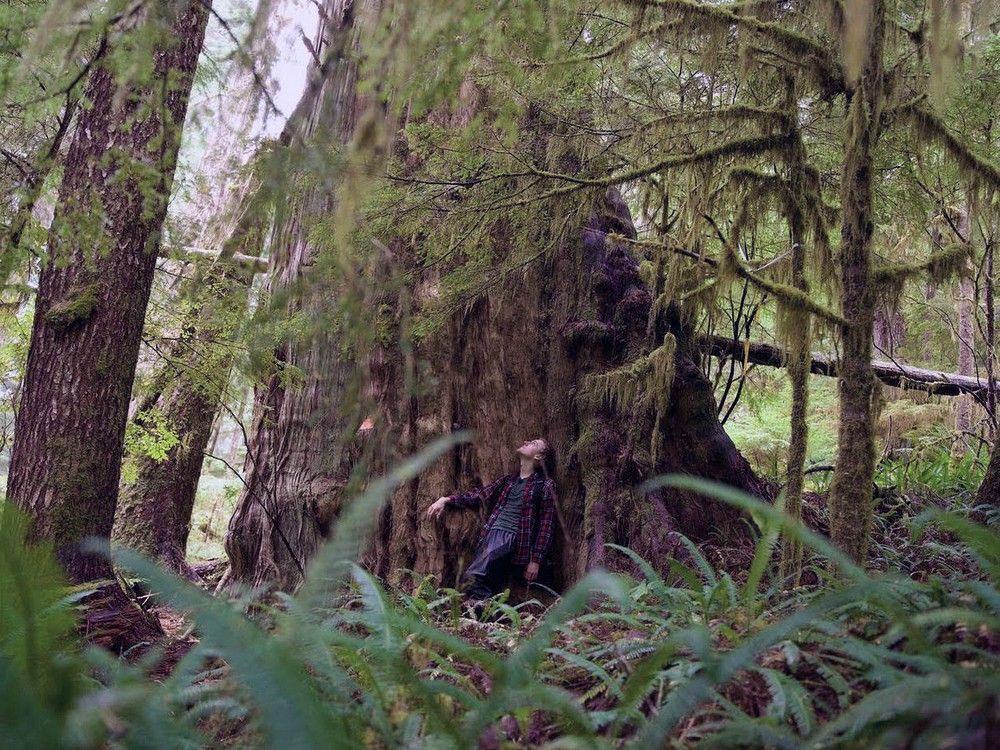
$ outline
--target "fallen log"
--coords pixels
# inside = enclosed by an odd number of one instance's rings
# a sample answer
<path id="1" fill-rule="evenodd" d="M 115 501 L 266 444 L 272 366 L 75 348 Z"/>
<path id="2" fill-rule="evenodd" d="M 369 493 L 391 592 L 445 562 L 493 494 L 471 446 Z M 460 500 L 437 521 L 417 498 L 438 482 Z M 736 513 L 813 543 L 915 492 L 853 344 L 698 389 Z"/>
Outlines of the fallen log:
<path id="1" fill-rule="evenodd" d="M 903 389 L 918 390 L 935 395 L 954 396 L 966 393 L 979 398 L 984 398 L 990 384 L 987 379 L 948 373 L 916 367 L 903 363 L 877 360 L 871 362 L 871 368 L 876 377 L 885 384 Z M 714 335 L 700 337 L 698 341 L 700 350 L 712 356 L 723 357 L 734 357 L 743 362 L 773 367 L 784 367 L 787 355 L 783 349 L 766 343 L 740 340 Z M 811 373 L 833 377 L 837 377 L 837 361 L 835 357 L 820 353 L 813 353 L 810 368 Z"/>

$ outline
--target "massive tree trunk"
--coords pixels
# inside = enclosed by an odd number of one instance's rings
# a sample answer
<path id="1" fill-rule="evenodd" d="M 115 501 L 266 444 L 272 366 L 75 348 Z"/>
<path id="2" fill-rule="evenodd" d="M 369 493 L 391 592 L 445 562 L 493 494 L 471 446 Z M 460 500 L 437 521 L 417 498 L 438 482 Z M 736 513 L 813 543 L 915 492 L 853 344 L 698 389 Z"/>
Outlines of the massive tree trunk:
<path id="1" fill-rule="evenodd" d="M 193 0 L 166 23 L 155 9 L 146 8 L 143 21 L 113 43 L 126 56 L 136 35 L 158 34 L 152 78 L 137 85 L 119 78 L 121 68 L 100 64 L 91 73 L 86 92 L 87 108 L 81 112 L 65 164 L 57 214 L 48 240 L 49 257 L 41 272 L 23 393 L 9 475 L 8 496 L 33 516 L 32 536 L 54 541 L 58 557 L 76 582 L 106 577 L 111 571 L 105 558 L 82 552 L 78 543 L 87 536 L 109 537 L 116 506 L 124 430 L 145 311 L 154 271 L 159 235 L 172 182 L 180 133 L 210 6 L 203 0 Z"/>
<path id="2" fill-rule="evenodd" d="M 720 546 L 745 538 L 746 527 L 736 510 L 679 490 L 640 493 L 641 482 L 662 473 L 679 472 L 715 479 L 767 498 L 771 489 L 758 479 L 720 426 L 711 385 L 701 373 L 690 329 L 673 308 L 653 312 L 653 297 L 626 242 L 609 238 L 614 234 L 636 238 L 631 216 L 619 193 L 611 191 L 539 210 L 538 248 L 554 238 L 555 227 L 572 226 L 549 257 L 532 258 L 411 348 L 383 341 L 368 358 L 368 398 L 376 403 L 364 447 L 375 455 L 374 470 L 425 446 L 434 436 L 470 428 L 477 436 L 398 491 L 387 506 L 366 562 L 382 576 L 398 582 L 401 568 L 434 574 L 451 584 L 469 556 L 479 520 L 471 513 L 450 512 L 441 526 L 427 520 L 423 512 L 435 498 L 510 470 L 515 446 L 525 438 L 541 434 L 554 446 L 564 465 L 557 473 L 561 511 L 551 578 L 569 583 L 594 565 L 628 563 L 605 544 L 625 544 L 663 568 L 682 547 L 674 531 Z M 289 342 L 277 352 L 279 361 L 293 365 L 303 378 L 291 388 L 278 372 L 258 393 L 246 486 L 226 540 L 235 580 L 293 588 L 340 506 L 358 446 L 354 433 L 362 414 L 346 415 L 343 409 L 362 400 L 348 390 L 354 365 L 337 357 L 341 342 L 333 335 L 318 335 L 306 342 Z M 309 189 L 295 204 L 274 248 L 275 291 L 292 289 L 316 251 L 304 241 L 311 221 L 331 211 L 333 186 Z M 398 320 L 435 308 L 440 292 L 442 265 L 423 266 L 413 238 L 389 238 L 382 271 L 408 280 L 397 300 Z M 454 113 L 436 111 L 429 116 L 435 125 L 461 129 L 477 110 L 475 85 L 465 82 Z M 318 315 L 331 304 L 308 285 L 300 285 L 292 312 Z M 494 237 L 496 257 L 504 259 L 526 248 L 512 247 L 507 217 L 496 216 Z M 385 295 L 368 306 L 381 315 L 392 302 Z M 544 161 L 548 138 L 537 142 L 538 157 Z M 342 98 L 351 87 L 340 82 L 333 88 Z M 580 165 L 559 164 L 562 172 Z"/>
<path id="3" fill-rule="evenodd" d="M 885 6 L 882 0 L 872 0 L 870 23 L 863 27 L 866 48 L 860 55 L 862 66 L 858 79 L 847 86 L 848 106 L 842 186 L 842 224 L 839 262 L 842 288 L 841 309 L 846 322 L 841 326 L 840 401 L 837 461 L 829 499 L 831 539 L 838 547 L 856 561 L 864 564 L 872 520 L 872 490 L 876 458 L 875 427 L 878 393 L 878 384 L 870 369 L 876 290 L 872 270 L 872 235 L 874 230 L 872 152 L 878 138 L 884 100 L 883 42 L 885 31 Z"/>
<path id="4" fill-rule="evenodd" d="M 346 397 L 358 366 L 353 355 L 343 351 L 335 280 L 323 276 L 316 263 L 320 253 L 313 233 L 318 222 L 329 220 L 334 211 L 340 170 L 332 169 L 320 179 L 303 180 L 293 187 L 290 203 L 280 211 L 271 248 L 269 289 L 275 305 L 285 305 L 283 313 L 306 323 L 307 334 L 290 336 L 274 350 L 274 366 L 265 381 L 257 386 L 244 489 L 229 524 L 226 541 L 231 580 L 252 585 L 274 584 L 284 589 L 294 588 L 301 580 L 306 563 L 326 533 L 350 473 L 349 436 L 358 427 L 360 402 Z M 304 98 L 294 114 L 295 124 L 286 139 L 295 151 L 309 149 L 304 156 L 321 161 L 350 141 L 361 103 L 357 89 L 358 63 L 356 58 L 362 36 L 378 18 L 382 0 L 327 0 L 321 19 L 317 56 L 324 61 L 314 66 Z"/>
<path id="5" fill-rule="evenodd" d="M 450 510 L 441 523 L 428 520 L 423 512 L 436 497 L 488 480 L 514 468 L 513 450 L 523 438 L 546 436 L 558 455 L 559 524 L 550 579 L 566 585 L 595 565 L 627 565 L 627 559 L 605 547 L 608 542 L 628 546 L 662 569 L 680 549 L 675 531 L 724 547 L 745 531 L 735 510 L 693 494 L 671 490 L 643 494 L 638 488 L 644 480 L 663 473 L 687 473 L 723 482 L 766 498 L 770 489 L 754 475 L 719 423 L 712 388 L 696 364 L 690 331 L 672 307 L 650 319 L 652 298 L 627 243 L 608 235 L 636 236 L 628 208 L 615 190 L 594 197 L 591 208 L 571 220 L 578 226 L 549 258 L 540 258 L 495 286 L 414 352 L 425 364 L 426 387 L 417 395 L 402 386 L 404 376 L 397 370 L 395 384 L 386 386 L 392 367 L 374 372 L 382 407 L 377 428 L 401 434 L 400 451 L 414 452 L 434 436 L 460 429 L 474 429 L 476 438 L 396 493 L 386 511 L 369 561 L 380 574 L 396 580 L 400 568 L 435 574 L 452 585 L 471 554 L 480 518 L 473 513 Z M 415 306 L 435 298 L 437 281 L 429 272 L 415 284 Z M 499 233 L 497 252 L 510 252 Z M 636 394 L 636 399 L 622 398 L 618 390 Z M 551 226 L 558 226 L 564 216 L 553 216 Z"/>

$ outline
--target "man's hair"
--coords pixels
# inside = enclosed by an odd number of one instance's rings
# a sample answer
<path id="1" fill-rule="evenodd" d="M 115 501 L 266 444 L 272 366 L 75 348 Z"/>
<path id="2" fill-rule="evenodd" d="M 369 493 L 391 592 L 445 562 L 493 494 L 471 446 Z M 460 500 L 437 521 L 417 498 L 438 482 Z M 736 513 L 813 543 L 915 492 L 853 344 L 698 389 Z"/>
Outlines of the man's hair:
<path id="1" fill-rule="evenodd" d="M 549 478 L 553 478 L 557 467 L 555 452 L 548 440 L 543 438 L 545 445 L 545 449 L 540 463 L 544 474 Z"/>

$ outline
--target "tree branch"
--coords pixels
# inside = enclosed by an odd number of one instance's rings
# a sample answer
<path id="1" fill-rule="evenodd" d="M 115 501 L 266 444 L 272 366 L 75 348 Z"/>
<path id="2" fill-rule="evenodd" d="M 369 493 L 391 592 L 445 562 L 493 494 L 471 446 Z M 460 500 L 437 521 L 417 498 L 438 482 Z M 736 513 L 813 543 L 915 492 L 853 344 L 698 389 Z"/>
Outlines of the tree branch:
<path id="1" fill-rule="evenodd" d="M 968 394 L 975 396 L 984 395 L 989 387 L 988 379 L 924 369 L 906 364 L 875 360 L 871 362 L 872 373 L 882 382 L 893 387 L 923 391 L 934 395 L 949 396 Z M 789 354 L 784 350 L 769 344 L 758 342 L 747 342 L 717 335 L 699 337 L 697 344 L 700 350 L 712 356 L 725 357 L 737 357 L 750 363 L 772 367 L 784 367 Z M 813 353 L 810 362 L 810 373 L 833 377 L 838 377 L 838 363 L 835 357 L 819 353 Z"/>

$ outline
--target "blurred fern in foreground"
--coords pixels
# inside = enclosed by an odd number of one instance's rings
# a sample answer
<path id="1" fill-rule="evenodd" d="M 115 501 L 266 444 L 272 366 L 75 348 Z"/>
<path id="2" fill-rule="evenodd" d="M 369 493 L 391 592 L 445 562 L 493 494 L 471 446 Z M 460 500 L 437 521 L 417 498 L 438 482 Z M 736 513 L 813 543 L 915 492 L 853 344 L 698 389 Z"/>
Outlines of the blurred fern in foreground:
<path id="1" fill-rule="evenodd" d="M 701 492 L 744 509 L 762 532 L 751 569 L 740 577 L 714 570 L 692 544 L 666 577 L 626 548 L 616 550 L 642 574 L 639 581 L 595 571 L 542 615 L 533 603 L 514 606 L 500 597 L 477 617 L 463 610 L 459 593 L 414 575 L 409 592 L 390 591 L 354 562 L 388 493 L 449 446 L 444 442 L 401 467 L 352 503 L 334 538 L 318 557 L 302 590 L 266 610 L 267 630 L 246 617 L 240 608 L 211 596 L 129 552 L 118 560 L 195 623 L 200 641 L 160 684 L 101 652 L 82 650 L 68 636 L 72 606 L 47 550 L 23 546 L 23 518 L 3 516 L 0 691 L 0 732 L 15 745 L 188 747 L 215 744 L 297 747 L 470 747 L 477 742 L 584 747 L 637 746 L 898 747 L 987 747 L 1000 729 L 1000 538 L 958 514 L 934 513 L 919 518 L 916 535 L 934 526 L 979 565 L 979 577 L 914 580 L 890 573 L 873 577 L 846 560 L 821 537 L 788 522 L 778 511 L 738 492 L 682 476 L 657 481 Z M 779 532 L 796 535 L 822 562 L 823 585 L 784 593 L 770 555 Z M 31 593 L 16 593 L 30 570 Z M 834 579 L 824 572 L 828 561 L 840 571 Z"/>

